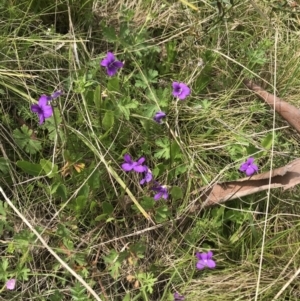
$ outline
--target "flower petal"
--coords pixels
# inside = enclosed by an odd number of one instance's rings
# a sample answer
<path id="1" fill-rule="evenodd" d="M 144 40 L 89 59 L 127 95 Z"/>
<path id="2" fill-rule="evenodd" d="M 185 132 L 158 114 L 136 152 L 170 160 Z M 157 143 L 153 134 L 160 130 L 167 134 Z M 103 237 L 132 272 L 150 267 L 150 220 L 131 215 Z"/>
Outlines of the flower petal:
<path id="1" fill-rule="evenodd" d="M 15 288 L 16 283 L 16 279 L 12 278 L 13 279 L 9 279 L 6 283 L 6 288 L 9 290 L 14 290 Z"/>
<path id="2" fill-rule="evenodd" d="M 112 52 L 108 52 L 106 58 L 107 56 L 107 59 L 111 62 L 115 61 L 115 57 L 113 53 Z"/>
<path id="3" fill-rule="evenodd" d="M 195 256 L 200 260 L 203 259 L 201 257 L 201 253 L 200 252 L 196 252 Z"/>
<path id="4" fill-rule="evenodd" d="M 160 193 L 159 191 L 158 193 L 154 195 L 154 200 L 156 200 L 156 201 L 160 199 L 162 195 L 161 191 Z"/>
<path id="5" fill-rule="evenodd" d="M 179 90 L 180 88 L 180 84 L 178 82 L 174 82 L 173 81 L 172 86 L 174 90 Z"/>
<path id="6" fill-rule="evenodd" d="M 130 163 L 123 163 L 122 165 L 122 169 L 125 171 L 131 171 L 133 169 L 133 165 Z"/>
<path id="7" fill-rule="evenodd" d="M 137 164 L 140 165 L 144 163 L 145 161 L 145 157 L 142 157 L 137 160 Z"/>
<path id="8" fill-rule="evenodd" d="M 116 68 L 112 66 L 108 66 L 107 68 L 107 72 L 108 76 L 112 77 L 113 76 L 117 73 L 117 68 Z"/>
<path id="9" fill-rule="evenodd" d="M 39 124 L 43 124 L 45 120 L 44 116 L 41 112 L 39 115 L 38 113 L 39 120 Z"/>
<path id="10" fill-rule="evenodd" d="M 106 67 L 109 65 L 109 62 L 107 58 L 104 58 L 100 63 L 101 66 Z"/>
<path id="11" fill-rule="evenodd" d="M 57 91 L 52 94 L 51 95 L 51 99 L 55 99 L 60 96 L 62 95 L 62 91 L 60 90 Z"/>
<path id="12" fill-rule="evenodd" d="M 44 118 L 48 118 L 52 116 L 53 114 L 53 112 L 52 107 L 47 105 L 48 106 L 45 106 L 42 108 L 43 112 Z"/>
<path id="13" fill-rule="evenodd" d="M 212 251 L 208 251 L 207 254 L 207 259 L 211 259 L 213 256 L 213 252 Z"/>
<path id="14" fill-rule="evenodd" d="M 210 259 L 208 260 L 207 260 L 206 264 L 208 268 L 211 268 L 212 269 L 216 267 L 216 264 L 214 260 Z"/>
<path id="15" fill-rule="evenodd" d="M 124 66 L 123 62 L 119 61 L 115 61 L 113 64 L 114 67 L 118 69 L 123 67 Z"/>
<path id="16" fill-rule="evenodd" d="M 204 265 L 203 261 L 199 260 L 196 265 L 196 268 L 200 270 L 204 269 L 205 267 L 205 263 Z"/>
<path id="17" fill-rule="evenodd" d="M 201 260 L 203 260 L 203 261 L 208 259 L 207 253 L 201 253 L 200 256 Z"/>
<path id="18" fill-rule="evenodd" d="M 247 163 L 243 163 L 240 167 L 239 169 L 241 172 L 245 172 L 247 170 L 248 166 L 248 164 Z"/>
<path id="19" fill-rule="evenodd" d="M 41 110 L 39 105 L 38 104 L 35 104 L 31 105 L 31 111 L 35 113 L 39 113 Z"/>
<path id="20" fill-rule="evenodd" d="M 133 170 L 139 173 L 145 172 L 146 171 L 146 167 L 141 165 L 135 165 L 137 166 L 133 166 Z"/>
<path id="21" fill-rule="evenodd" d="M 249 165 L 250 165 L 254 162 L 254 158 L 252 157 L 251 157 L 247 159 L 246 163 Z"/>
<path id="22" fill-rule="evenodd" d="M 38 105 L 42 108 L 47 105 L 48 101 L 49 101 L 49 97 L 48 96 L 43 94 L 43 96 L 42 94 L 38 101 Z"/>
<path id="23" fill-rule="evenodd" d="M 246 175 L 249 176 L 253 175 L 255 172 L 254 168 L 252 167 L 254 166 L 248 166 L 248 168 L 246 170 Z"/>
<path id="24" fill-rule="evenodd" d="M 132 160 L 130 154 L 125 154 L 124 157 L 124 161 L 128 163 L 131 163 L 132 165 Z"/>

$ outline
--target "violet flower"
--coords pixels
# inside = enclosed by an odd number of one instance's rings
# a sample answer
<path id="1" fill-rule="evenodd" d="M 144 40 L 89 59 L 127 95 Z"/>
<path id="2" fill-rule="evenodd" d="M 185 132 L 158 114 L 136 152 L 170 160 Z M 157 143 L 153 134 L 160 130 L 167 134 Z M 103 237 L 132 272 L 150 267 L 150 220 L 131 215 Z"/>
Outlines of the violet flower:
<path id="1" fill-rule="evenodd" d="M 201 253 L 197 252 L 196 255 L 198 261 L 196 265 L 197 269 L 201 270 L 207 267 L 211 269 L 212 269 L 216 267 L 216 263 L 215 262 L 212 258 L 213 257 L 213 253 L 214 252 L 210 251 L 206 253 Z"/>
<path id="2" fill-rule="evenodd" d="M 48 97 L 49 102 L 50 101 L 57 98 L 63 94 L 64 93 L 60 90 L 57 91 L 52 94 L 50 94 L 52 95 Z"/>
<path id="3" fill-rule="evenodd" d="M 100 62 L 101 66 L 106 67 L 106 69 L 108 76 L 113 76 L 117 73 L 118 69 L 122 68 L 124 64 L 120 61 L 116 60 L 116 59 L 113 53 L 109 52 L 108 52 L 106 57 Z"/>
<path id="4" fill-rule="evenodd" d="M 151 182 L 153 177 L 152 174 L 151 170 L 146 166 L 144 166 L 148 169 L 145 171 L 145 175 L 144 177 L 140 182 L 141 185 L 143 185 L 143 184 Z"/>
<path id="5" fill-rule="evenodd" d="M 160 111 L 158 112 L 157 112 L 153 118 L 153 120 L 160 124 L 162 123 L 162 119 L 167 116 L 166 115 L 164 112 Z"/>
<path id="6" fill-rule="evenodd" d="M 49 100 L 47 95 L 43 95 L 39 98 L 38 103 L 39 104 L 35 104 L 31 105 L 31 111 L 37 114 L 38 114 L 39 120 L 39 124 L 40 124 L 44 123 L 45 119 L 51 117 L 53 114 L 53 110 L 52 108 L 48 103 Z"/>
<path id="7" fill-rule="evenodd" d="M 255 163 L 254 165 L 254 158 L 250 157 L 251 158 L 248 158 L 246 162 L 245 162 L 241 165 L 239 170 L 242 172 L 245 172 L 247 176 L 251 176 L 256 172 L 258 171 L 258 167 Z"/>
<path id="8" fill-rule="evenodd" d="M 186 298 L 185 297 L 176 292 L 177 293 L 174 293 L 173 297 L 174 295 L 174 301 L 182 301 Z"/>
<path id="9" fill-rule="evenodd" d="M 13 279 L 9 279 L 6 283 L 6 288 L 9 290 L 14 290 L 15 288 L 16 283 L 16 279 L 12 278 Z"/>
<path id="10" fill-rule="evenodd" d="M 124 157 L 124 161 L 126 162 L 122 164 L 122 169 L 127 172 L 132 170 L 139 173 L 145 172 L 148 168 L 147 167 L 142 165 L 145 161 L 145 159 L 146 158 L 142 157 L 136 161 L 132 161 L 131 157 L 129 154 L 125 154 Z"/>
<path id="11" fill-rule="evenodd" d="M 190 93 L 190 89 L 187 85 L 183 83 L 174 82 L 172 83 L 173 89 L 172 93 L 173 95 L 173 96 L 177 97 L 181 100 L 184 100 Z"/>
<path id="12" fill-rule="evenodd" d="M 160 199 L 160 198 L 167 199 L 168 197 L 168 192 L 166 186 L 158 185 L 160 184 L 156 182 L 154 186 L 150 189 L 152 190 L 156 192 L 157 192 L 154 196 L 154 200 L 156 200 L 156 201 Z"/>

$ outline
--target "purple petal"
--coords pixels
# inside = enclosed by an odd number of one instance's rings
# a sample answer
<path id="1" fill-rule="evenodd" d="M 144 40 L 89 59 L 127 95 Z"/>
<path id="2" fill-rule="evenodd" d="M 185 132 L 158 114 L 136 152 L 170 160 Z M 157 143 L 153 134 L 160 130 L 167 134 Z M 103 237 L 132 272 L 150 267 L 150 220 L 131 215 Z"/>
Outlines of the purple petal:
<path id="1" fill-rule="evenodd" d="M 32 105 L 31 106 L 31 111 L 35 113 L 39 113 L 41 110 L 38 104 L 34 104 Z"/>
<path id="2" fill-rule="evenodd" d="M 46 106 L 49 100 L 49 97 L 46 95 L 41 95 L 41 96 L 38 101 L 38 105 L 41 107 L 42 107 Z"/>
<path id="3" fill-rule="evenodd" d="M 165 191 L 162 196 L 163 199 L 167 200 L 168 198 L 168 193 L 169 192 Z"/>
<path id="4" fill-rule="evenodd" d="M 133 165 L 130 163 L 123 163 L 122 165 L 122 169 L 125 171 L 131 171 L 133 169 Z"/>
<path id="5" fill-rule="evenodd" d="M 249 165 L 250 165 L 254 162 L 254 158 L 252 157 L 251 157 L 247 159 L 246 163 Z"/>
<path id="6" fill-rule="evenodd" d="M 145 161 L 145 157 L 142 157 L 137 160 L 137 164 L 140 165 L 144 163 Z"/>
<path id="7" fill-rule="evenodd" d="M 248 168 L 246 170 L 246 175 L 249 176 L 253 175 L 255 172 L 254 168 L 252 167 L 254 166 L 248 166 Z"/>
<path id="8" fill-rule="evenodd" d="M 111 62 L 115 61 L 115 57 L 113 53 L 112 52 L 108 52 L 106 58 L 107 56 L 107 59 Z"/>
<path id="9" fill-rule="evenodd" d="M 204 261 L 199 260 L 201 261 L 198 261 L 196 265 L 197 269 L 201 270 L 205 268 L 205 266 L 203 262 Z"/>
<path id="10" fill-rule="evenodd" d="M 45 118 L 43 114 L 41 112 L 39 115 L 38 113 L 39 120 L 39 124 L 43 124 L 45 120 Z"/>
<path id="11" fill-rule="evenodd" d="M 60 96 L 62 95 L 62 91 L 60 90 L 57 91 L 52 94 L 51 95 L 51 99 L 55 99 Z"/>
<path id="12" fill-rule="evenodd" d="M 206 253 L 201 253 L 200 256 L 201 260 L 205 261 L 206 260 L 208 259 L 208 254 Z"/>
<path id="13" fill-rule="evenodd" d="M 51 106 L 45 106 L 42 108 L 43 114 L 45 119 L 51 117 L 53 115 L 53 111 Z"/>
<path id="14" fill-rule="evenodd" d="M 131 164 L 133 163 L 131 158 L 130 154 L 125 154 L 124 157 L 124 161 Z"/>
<path id="15" fill-rule="evenodd" d="M 212 251 L 208 251 L 207 254 L 207 259 L 211 259 L 213 256 L 213 252 Z"/>
<path id="16" fill-rule="evenodd" d="M 161 123 L 162 119 L 162 118 L 166 117 L 166 114 L 164 112 L 160 111 L 158 112 L 157 112 L 153 118 L 155 122 L 156 121 L 157 123 Z"/>
<path id="17" fill-rule="evenodd" d="M 240 169 L 238 169 L 242 172 L 245 172 L 247 170 L 248 166 L 248 164 L 247 163 L 243 163 L 240 167 Z"/>
<path id="18" fill-rule="evenodd" d="M 108 76 L 112 77 L 113 76 L 117 73 L 117 68 L 116 68 L 112 66 L 108 66 L 107 68 L 107 72 Z"/>
<path id="19" fill-rule="evenodd" d="M 162 195 L 161 191 L 160 193 L 159 191 L 158 193 L 154 195 L 154 200 L 156 200 L 156 201 L 160 199 Z"/>
<path id="20" fill-rule="evenodd" d="M 9 290 L 14 290 L 15 288 L 16 283 L 16 279 L 9 279 L 6 283 L 6 288 Z"/>
<path id="21" fill-rule="evenodd" d="M 195 256 L 200 260 L 203 259 L 201 257 L 201 253 L 197 252 L 196 252 Z"/>
<path id="22" fill-rule="evenodd" d="M 180 88 L 180 84 L 178 82 L 174 82 L 173 81 L 172 86 L 174 90 L 179 90 Z"/>
<path id="23" fill-rule="evenodd" d="M 208 268 L 211 268 L 212 269 L 216 267 L 216 264 L 214 260 L 210 259 L 208 260 L 207 260 L 206 264 Z"/>
<path id="24" fill-rule="evenodd" d="M 184 100 L 190 93 L 190 88 L 186 85 L 184 83 L 180 83 L 181 92 L 179 96 L 178 95 L 179 99 Z"/>
<path id="25" fill-rule="evenodd" d="M 104 58 L 100 63 L 101 66 L 106 67 L 109 65 L 109 62 L 107 58 Z"/>
<path id="26" fill-rule="evenodd" d="M 123 67 L 124 63 L 123 65 L 123 62 L 119 61 L 115 61 L 113 64 L 115 68 L 119 69 Z"/>
<path id="27" fill-rule="evenodd" d="M 133 166 L 133 170 L 139 173 L 145 172 L 146 171 L 146 167 L 141 165 L 135 165 L 137 166 Z"/>
<path id="28" fill-rule="evenodd" d="M 152 179 L 152 171 L 151 173 L 150 169 L 147 168 L 147 170 L 145 176 L 140 182 L 141 186 L 142 185 L 146 183 L 149 183 Z"/>
<path id="29" fill-rule="evenodd" d="M 186 298 L 185 297 L 176 292 L 177 293 L 174 293 L 173 297 L 174 295 L 174 301 L 182 301 Z"/>

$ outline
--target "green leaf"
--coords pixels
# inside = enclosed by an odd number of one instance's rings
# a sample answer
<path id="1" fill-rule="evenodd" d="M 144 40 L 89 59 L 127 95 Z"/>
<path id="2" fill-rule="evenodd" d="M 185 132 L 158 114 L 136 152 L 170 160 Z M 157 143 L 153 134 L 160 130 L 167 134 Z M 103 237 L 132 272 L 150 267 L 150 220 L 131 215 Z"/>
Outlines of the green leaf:
<path id="1" fill-rule="evenodd" d="M 131 296 L 130 293 L 127 293 L 123 299 L 122 301 L 130 301 L 131 300 Z"/>
<path id="2" fill-rule="evenodd" d="M 171 144 L 171 159 L 173 163 L 176 158 L 181 158 L 182 154 L 181 155 L 181 150 L 177 142 L 175 141 L 174 140 Z"/>
<path id="3" fill-rule="evenodd" d="M 263 139 L 261 143 L 262 147 L 263 147 L 268 150 L 271 148 L 273 139 L 273 132 L 269 133 L 263 138 Z M 276 136 L 275 137 L 276 139 Z"/>
<path id="4" fill-rule="evenodd" d="M 59 110 L 57 109 L 59 108 L 55 108 L 53 111 L 53 118 L 50 118 L 46 119 L 45 123 L 45 127 L 48 129 L 49 133 L 48 138 L 52 141 L 54 141 L 56 137 L 57 133 L 59 135 L 60 139 L 64 141 L 65 139 L 64 133 L 59 125 L 62 123 L 62 118 Z"/>
<path id="5" fill-rule="evenodd" d="M 182 199 L 183 197 L 183 193 L 181 188 L 177 186 L 173 186 L 171 190 L 170 191 L 171 195 L 174 200 Z"/>
<path id="6" fill-rule="evenodd" d="M 152 210 L 154 207 L 156 202 L 155 202 L 153 198 L 149 197 L 147 197 L 145 196 L 141 202 L 141 206 L 147 211 L 148 210 Z"/>
<path id="7" fill-rule="evenodd" d="M 63 201 L 66 201 L 67 199 L 67 190 L 65 185 L 64 184 L 60 184 L 56 189 L 56 195 L 62 198 Z"/>
<path id="8" fill-rule="evenodd" d="M 4 174 L 2 175 L 8 174 L 9 170 L 9 163 L 8 159 L 3 158 L 5 157 L 0 157 L 0 173 Z"/>
<path id="9" fill-rule="evenodd" d="M 158 207 L 155 215 L 155 220 L 158 222 L 163 222 L 167 220 L 169 215 L 169 210 L 167 206 L 165 205 L 161 205 L 163 206 Z"/>
<path id="10" fill-rule="evenodd" d="M 33 163 L 26 161 L 17 161 L 16 165 L 20 168 L 25 172 L 33 176 L 38 176 L 44 174 L 43 171 L 43 170 L 40 164 Z"/>
<path id="11" fill-rule="evenodd" d="M 101 87 L 102 86 L 98 85 L 95 90 L 93 94 L 93 100 L 95 105 L 98 112 L 100 112 L 102 103 L 101 92 Z"/>
<path id="12" fill-rule="evenodd" d="M 108 43 L 109 42 L 113 42 L 117 41 L 117 36 L 115 30 L 115 28 L 113 27 L 109 27 L 103 22 L 102 21 L 101 27 L 103 36 L 104 36 Z"/>
<path id="13" fill-rule="evenodd" d="M 78 196 L 75 201 L 75 206 L 73 206 L 74 210 L 78 213 L 80 213 L 85 209 L 87 202 L 87 200 L 85 196 Z"/>
<path id="14" fill-rule="evenodd" d="M 114 124 L 114 112 L 109 110 L 108 112 L 107 110 L 103 118 L 102 123 L 103 126 L 105 130 L 108 130 L 112 128 Z"/>
<path id="15" fill-rule="evenodd" d="M 46 175 L 50 178 L 52 178 L 58 174 L 58 166 L 56 164 L 52 164 L 52 162 L 48 160 L 42 159 L 40 160 L 40 164 Z"/>
<path id="16" fill-rule="evenodd" d="M 119 89 L 119 78 L 117 77 L 113 77 L 109 79 L 107 85 L 107 87 L 108 91 L 117 92 L 121 91 Z"/>
<path id="17" fill-rule="evenodd" d="M 156 141 L 156 145 L 160 147 L 162 149 L 158 151 L 154 154 L 154 157 L 158 158 L 162 158 L 169 159 L 170 157 L 170 147 L 168 138 L 164 138 Z"/>
<path id="18" fill-rule="evenodd" d="M 102 209 L 104 214 L 109 215 L 111 215 L 113 213 L 114 209 L 114 208 L 109 202 L 105 201 L 102 204 Z"/>
<path id="19" fill-rule="evenodd" d="M 40 142 L 36 140 L 32 139 L 32 135 L 33 131 L 30 129 L 24 124 L 21 128 L 22 129 L 15 129 L 13 132 L 13 137 L 17 145 L 26 152 L 30 154 L 35 154 L 41 150 L 42 149 L 41 142 Z"/>
<path id="20" fill-rule="evenodd" d="M 2 270 L 5 271 L 7 270 L 8 264 L 9 264 L 7 259 L 5 258 L 3 258 L 2 261 Z"/>

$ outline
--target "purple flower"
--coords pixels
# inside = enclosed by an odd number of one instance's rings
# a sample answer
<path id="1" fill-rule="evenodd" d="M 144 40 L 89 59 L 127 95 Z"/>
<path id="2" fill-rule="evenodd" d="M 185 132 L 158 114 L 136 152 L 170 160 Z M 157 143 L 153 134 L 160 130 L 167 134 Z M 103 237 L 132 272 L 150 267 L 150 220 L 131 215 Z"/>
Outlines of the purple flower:
<path id="1" fill-rule="evenodd" d="M 16 279 L 12 278 L 13 279 L 9 279 L 6 283 L 6 288 L 9 290 L 14 290 L 15 288 L 16 283 Z"/>
<path id="2" fill-rule="evenodd" d="M 186 298 L 185 297 L 176 292 L 175 294 L 174 292 L 174 301 L 182 301 Z"/>
<path id="3" fill-rule="evenodd" d="M 160 198 L 167 199 L 168 197 L 168 192 L 166 186 L 158 185 L 160 184 L 156 182 L 154 186 L 151 189 L 156 192 L 157 192 L 154 196 L 154 200 L 156 200 L 156 201 L 160 199 Z"/>
<path id="4" fill-rule="evenodd" d="M 154 120 L 155 121 L 160 124 L 162 123 L 162 119 L 167 116 L 166 115 L 164 112 L 160 111 L 158 112 L 157 112 L 153 118 Z"/>
<path id="5" fill-rule="evenodd" d="M 197 252 L 196 255 L 197 259 L 198 257 L 198 261 L 196 265 L 197 269 L 201 270 L 207 267 L 211 269 L 215 268 L 216 264 L 214 260 L 212 259 L 213 255 L 213 253 L 214 252 L 210 251 L 206 253 L 201 253 Z"/>
<path id="6" fill-rule="evenodd" d="M 113 53 L 109 52 L 108 52 L 106 57 L 100 62 L 101 66 L 106 67 L 107 72 L 108 76 L 113 76 L 117 73 L 118 69 L 122 68 L 124 64 L 120 61 L 116 60 L 116 59 Z"/>
<path id="7" fill-rule="evenodd" d="M 187 85 L 183 83 L 173 82 L 172 87 L 173 85 L 173 93 L 172 91 L 173 96 L 177 97 L 181 100 L 184 100 L 190 93 L 190 89 Z"/>
<path id="8" fill-rule="evenodd" d="M 147 167 L 142 165 L 145 161 L 145 159 L 146 158 L 142 157 L 136 161 L 132 161 L 131 157 L 129 154 L 125 154 L 124 157 L 124 161 L 126 162 L 122 164 L 122 169 L 125 171 L 130 171 L 132 170 L 139 173 L 145 172 L 148 168 Z"/>
<path id="9" fill-rule="evenodd" d="M 239 170 L 242 172 L 245 172 L 247 176 L 251 176 L 256 172 L 258 171 L 258 167 L 255 163 L 254 165 L 254 158 L 250 157 L 251 158 L 248 158 L 246 162 L 245 162 L 241 165 Z"/>
<path id="10" fill-rule="evenodd" d="M 52 108 L 48 103 L 49 100 L 47 95 L 42 95 L 39 99 L 38 104 L 35 104 L 31 105 L 31 111 L 38 114 L 39 120 L 39 124 L 40 124 L 44 123 L 45 119 L 51 117 L 53 114 L 53 110 Z"/>
<path id="11" fill-rule="evenodd" d="M 60 90 L 57 91 L 50 95 L 52 96 L 48 97 L 51 99 L 48 99 L 49 101 L 57 98 L 62 95 L 63 92 Z"/>
<path id="12" fill-rule="evenodd" d="M 153 178 L 151 170 L 146 166 L 144 166 L 148 169 L 145 171 L 145 176 L 140 182 L 141 186 L 142 185 L 146 183 L 148 183 L 153 180 L 151 179 Z"/>

